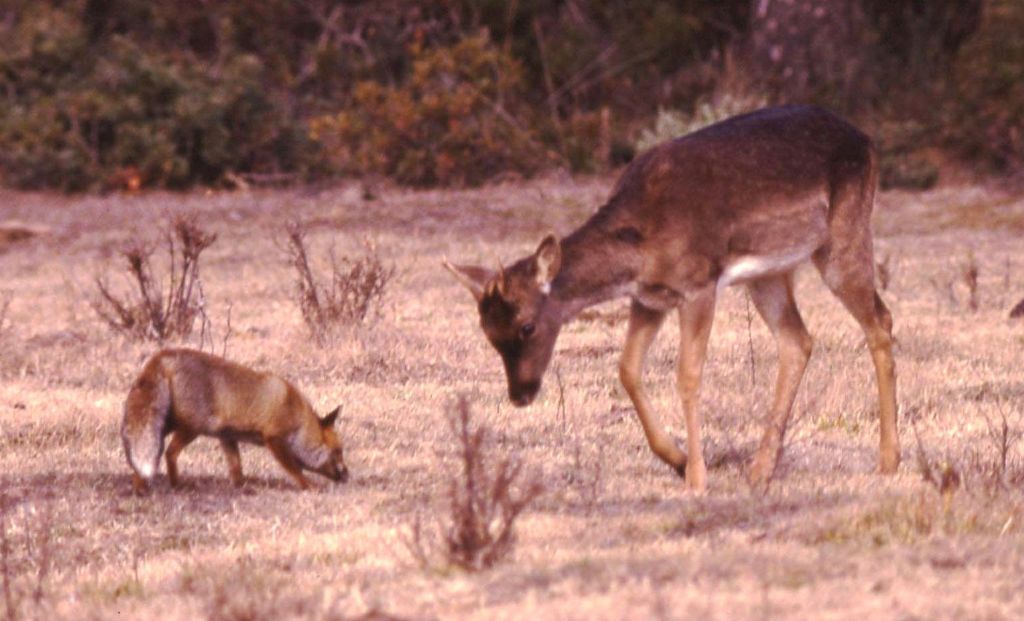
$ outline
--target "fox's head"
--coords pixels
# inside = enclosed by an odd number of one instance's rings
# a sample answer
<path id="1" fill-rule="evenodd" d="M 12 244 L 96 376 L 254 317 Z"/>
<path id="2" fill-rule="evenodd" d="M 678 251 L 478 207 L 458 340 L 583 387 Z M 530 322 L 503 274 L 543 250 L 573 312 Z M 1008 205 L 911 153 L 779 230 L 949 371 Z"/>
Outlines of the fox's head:
<path id="1" fill-rule="evenodd" d="M 560 304 L 551 298 L 551 284 L 561 267 L 561 247 L 556 237 L 549 235 L 543 240 L 534 254 L 519 261 L 506 270 L 491 271 L 481 267 L 454 265 L 445 261 L 444 265 L 472 294 L 477 302 L 481 326 L 488 340 L 500 355 L 504 364 L 510 400 L 517 406 L 527 406 L 539 392 L 543 375 L 549 363 L 562 323 Z"/>
<path id="2" fill-rule="evenodd" d="M 310 470 L 318 473 L 336 482 L 347 482 L 349 475 L 348 470 L 344 462 L 343 449 L 342 444 L 335 428 L 335 424 L 340 412 L 340 405 L 326 416 L 317 419 L 318 423 L 323 450 L 317 452 L 319 464 L 310 466 Z"/>

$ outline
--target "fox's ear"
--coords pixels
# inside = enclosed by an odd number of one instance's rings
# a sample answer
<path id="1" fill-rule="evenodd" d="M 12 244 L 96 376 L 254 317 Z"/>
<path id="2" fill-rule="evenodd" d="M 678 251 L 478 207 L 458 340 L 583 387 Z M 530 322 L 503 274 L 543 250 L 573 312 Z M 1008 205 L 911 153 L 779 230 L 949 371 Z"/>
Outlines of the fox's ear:
<path id="1" fill-rule="evenodd" d="M 495 273 L 482 267 L 452 264 L 445 258 L 442 264 L 458 281 L 470 291 L 476 301 L 478 302 L 485 296 L 485 287 L 493 278 Z"/>
<path id="2" fill-rule="evenodd" d="M 332 427 L 335 423 L 340 413 L 341 406 L 339 405 L 332 411 L 320 420 L 320 424 L 322 428 L 328 428 Z"/>

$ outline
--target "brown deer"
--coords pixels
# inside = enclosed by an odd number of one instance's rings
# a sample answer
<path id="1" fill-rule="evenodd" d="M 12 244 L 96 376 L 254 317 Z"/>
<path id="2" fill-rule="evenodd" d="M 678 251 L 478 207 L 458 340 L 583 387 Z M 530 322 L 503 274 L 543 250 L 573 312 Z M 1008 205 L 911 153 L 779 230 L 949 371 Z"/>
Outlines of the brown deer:
<path id="1" fill-rule="evenodd" d="M 811 259 L 827 285 L 864 330 L 876 371 L 880 405 L 880 472 L 895 473 L 900 460 L 890 313 L 876 292 L 870 220 L 878 175 L 877 157 L 869 137 L 845 121 L 820 107 L 794 105 L 764 109 L 732 118 L 653 148 L 639 156 L 626 168 L 608 200 L 585 224 L 561 240 L 549 234 L 533 254 L 497 271 L 443 263 L 476 298 L 483 331 L 504 362 L 510 400 L 517 406 L 527 406 L 536 395 L 562 325 L 588 306 L 624 295 L 632 299 L 627 337 L 619 368 L 620 378 L 635 407 L 651 450 L 684 477 L 690 489 L 702 492 L 706 486 L 698 392 L 718 292 L 727 285 L 745 284 L 758 312 L 776 337 L 779 360 L 775 396 L 764 433 L 748 474 L 753 485 L 768 484 L 782 450 L 787 421 L 813 345 L 798 311 L 793 294 L 793 273 L 799 265 Z M 669 309 L 678 308 L 681 335 L 677 380 L 686 423 L 687 453 L 681 451 L 666 432 L 641 382 L 644 358 Z"/>

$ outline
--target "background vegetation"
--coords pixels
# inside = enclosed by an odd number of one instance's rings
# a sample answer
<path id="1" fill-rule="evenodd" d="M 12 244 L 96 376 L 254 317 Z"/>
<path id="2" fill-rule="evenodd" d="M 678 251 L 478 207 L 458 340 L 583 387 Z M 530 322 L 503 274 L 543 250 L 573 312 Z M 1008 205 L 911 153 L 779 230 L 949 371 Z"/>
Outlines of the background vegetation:
<path id="1" fill-rule="evenodd" d="M 167 4 L 138 0 L 5 0 L 0 8 L 0 183 L 19 188 L 58 188 L 70 191 L 124 188 L 284 182 L 336 175 L 381 175 L 409 185 L 474 185 L 507 173 L 526 175 L 554 166 L 593 172 L 629 159 L 643 130 L 653 128 L 658 111 L 712 117 L 719 102 L 819 102 L 856 118 L 877 136 L 887 156 L 886 183 L 927 186 L 950 157 L 994 172 L 1012 170 L 1024 163 L 1024 42 L 1024 4 L 1017 0 L 839 0 L 782 2 L 775 0 L 407 0 L 351 1 L 329 0 L 183 0 Z"/>

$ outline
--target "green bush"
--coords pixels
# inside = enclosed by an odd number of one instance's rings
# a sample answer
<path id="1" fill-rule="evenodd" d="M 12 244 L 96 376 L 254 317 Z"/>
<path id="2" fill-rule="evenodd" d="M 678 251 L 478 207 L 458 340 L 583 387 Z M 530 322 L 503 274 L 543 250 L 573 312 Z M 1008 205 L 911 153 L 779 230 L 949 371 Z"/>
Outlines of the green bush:
<path id="1" fill-rule="evenodd" d="M 517 63 L 491 43 L 486 33 L 465 38 L 451 46 L 433 48 L 415 47 L 411 50 L 412 68 L 407 81 L 394 86 L 366 80 L 356 84 L 350 108 L 312 120 L 312 136 L 324 143 L 337 168 L 346 173 L 387 175 L 402 183 L 416 186 L 477 184 L 508 170 L 529 175 L 544 165 L 544 151 L 536 141 L 527 120 L 517 114 L 521 86 L 520 69 Z"/>
<path id="2" fill-rule="evenodd" d="M 114 185 L 130 169 L 143 185 L 175 188 L 197 183 L 214 184 L 227 172 L 304 172 L 316 163 L 316 149 L 302 128 L 264 87 L 262 63 L 252 55 L 235 55 L 215 72 L 201 64 L 181 61 L 146 49 L 127 37 L 114 35 L 101 45 L 90 44 L 81 25 L 60 11 L 42 10 L 26 17 L 15 39 L 0 47 L 0 91 L 8 92 L 7 105 L 0 108 L 0 171 L 4 183 L 21 188 L 57 187 L 71 192 Z"/>
<path id="3" fill-rule="evenodd" d="M 976 36 L 965 45 L 955 67 L 953 96 L 943 123 L 946 144 L 967 159 L 984 163 L 998 171 L 1024 165 L 1024 37 L 1024 4 L 1017 0 L 993 0 L 987 9 L 985 19 Z"/>

